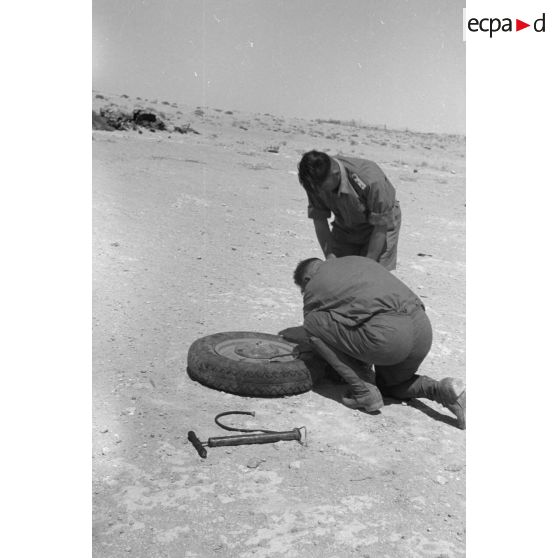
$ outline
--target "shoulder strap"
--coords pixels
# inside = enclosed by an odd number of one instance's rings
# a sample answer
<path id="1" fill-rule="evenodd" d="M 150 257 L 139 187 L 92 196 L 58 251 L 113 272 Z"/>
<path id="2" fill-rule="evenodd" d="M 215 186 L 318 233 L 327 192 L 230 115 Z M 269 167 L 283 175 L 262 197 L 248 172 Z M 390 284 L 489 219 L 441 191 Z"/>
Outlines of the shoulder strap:
<path id="1" fill-rule="evenodd" d="M 348 177 L 349 183 L 350 184 L 362 203 L 367 207 L 367 201 L 366 197 L 365 190 L 367 186 L 361 178 L 357 174 L 353 172 L 354 173 L 347 173 Z"/>

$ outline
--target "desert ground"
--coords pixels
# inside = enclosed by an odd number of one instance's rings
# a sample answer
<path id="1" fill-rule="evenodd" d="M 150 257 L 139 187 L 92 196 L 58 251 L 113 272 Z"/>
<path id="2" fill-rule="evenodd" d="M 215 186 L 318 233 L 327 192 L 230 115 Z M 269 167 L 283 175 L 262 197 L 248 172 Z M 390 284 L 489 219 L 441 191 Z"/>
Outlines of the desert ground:
<path id="1" fill-rule="evenodd" d="M 434 329 L 433 349 L 420 370 L 438 380 L 446 376 L 465 377 L 465 137 L 427 134 L 332 120 L 307 120 L 233 111 L 225 107 L 190 107 L 169 101 L 93 92 L 93 109 L 130 113 L 136 107 L 156 113 L 167 127 L 92 131 L 93 182 L 93 553 L 95 557 L 181 558 L 210 557 L 259 558 L 290 557 L 449 558 L 465 556 L 465 435 L 445 408 L 429 401 L 388 402 L 379 415 L 371 415 L 345 408 L 339 401 L 346 388 L 326 380 L 307 393 L 283 398 L 250 398 L 223 393 L 194 382 L 186 373 L 187 350 L 195 339 L 212 333 L 241 330 L 271 333 L 302 324 L 302 297 L 292 281 L 292 271 L 299 259 L 321 255 L 311 222 L 306 215 L 306 198 L 295 173 L 300 154 L 311 149 L 369 158 L 380 164 L 397 189 L 403 213 L 397 275 L 423 298 Z M 228 434 L 214 424 L 214 415 L 229 410 L 255 411 L 255 418 L 228 420 L 239 427 L 284 430 L 306 426 L 307 445 L 292 442 L 208 449 L 207 459 L 201 459 L 185 436 L 193 429 L 201 439 Z"/>

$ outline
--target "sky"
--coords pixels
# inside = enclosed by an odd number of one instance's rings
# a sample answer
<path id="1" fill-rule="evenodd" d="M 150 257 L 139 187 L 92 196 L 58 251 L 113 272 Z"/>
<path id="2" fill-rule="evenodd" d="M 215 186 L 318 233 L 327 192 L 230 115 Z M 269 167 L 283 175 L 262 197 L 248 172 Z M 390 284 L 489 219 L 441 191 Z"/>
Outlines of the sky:
<path id="1" fill-rule="evenodd" d="M 240 110 L 306 118 L 355 120 L 370 124 L 428 132 L 465 133 L 465 44 L 462 39 L 462 12 L 466 0 L 93 0 L 93 88 L 99 91 L 229 110 Z"/>

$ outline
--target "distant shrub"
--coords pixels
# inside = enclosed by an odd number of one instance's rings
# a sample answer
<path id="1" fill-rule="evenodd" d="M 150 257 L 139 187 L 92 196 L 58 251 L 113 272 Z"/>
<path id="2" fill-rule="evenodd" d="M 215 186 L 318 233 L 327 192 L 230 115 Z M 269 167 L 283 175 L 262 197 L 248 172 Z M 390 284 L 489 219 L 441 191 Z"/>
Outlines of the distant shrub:
<path id="1" fill-rule="evenodd" d="M 103 96 L 104 95 L 99 94 L 95 95 L 96 100 L 97 99 L 101 99 L 103 100 L 106 98 Z"/>
<path id="2" fill-rule="evenodd" d="M 129 99 L 129 96 L 127 94 L 123 94 L 119 97 Z"/>
<path id="3" fill-rule="evenodd" d="M 111 131 L 115 129 L 114 127 L 109 124 L 106 118 L 98 114 L 94 111 L 92 111 L 92 124 L 93 130 L 100 130 Z"/>
<path id="4" fill-rule="evenodd" d="M 225 114 L 231 115 L 235 113 L 232 111 L 225 111 Z"/>
<path id="5" fill-rule="evenodd" d="M 110 106 L 101 108 L 98 117 L 93 115 L 94 121 L 94 125 L 105 125 L 109 126 L 113 129 L 122 130 L 136 130 L 140 127 L 146 128 L 152 131 L 158 130 L 164 132 L 167 128 L 165 122 L 155 113 L 141 109 L 135 109 L 132 113 L 121 110 L 119 107 L 114 108 Z"/>
<path id="6" fill-rule="evenodd" d="M 95 112 L 94 115 L 94 124 L 95 126 L 95 121 L 104 123 L 113 129 L 122 130 L 132 129 L 135 127 L 132 114 L 123 111 L 118 108 L 109 107 L 102 107 L 99 112 L 100 119 L 95 118 Z"/>
<path id="7" fill-rule="evenodd" d="M 167 101 L 163 101 L 162 104 L 165 105 L 170 106 L 170 103 Z"/>
<path id="8" fill-rule="evenodd" d="M 199 116 L 204 116 L 205 113 L 204 112 L 201 108 L 197 108 L 194 112 L 194 115 Z"/>

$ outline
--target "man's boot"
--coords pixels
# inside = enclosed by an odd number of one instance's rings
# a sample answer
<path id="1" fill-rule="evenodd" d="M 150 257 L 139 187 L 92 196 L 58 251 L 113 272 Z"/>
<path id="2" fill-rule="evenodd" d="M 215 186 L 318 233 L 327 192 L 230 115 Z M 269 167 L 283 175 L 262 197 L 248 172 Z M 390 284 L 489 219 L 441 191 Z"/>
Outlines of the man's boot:
<path id="1" fill-rule="evenodd" d="M 457 418 L 458 428 L 465 429 L 466 419 L 466 394 L 464 385 L 462 381 L 456 378 L 447 377 L 439 381 L 433 379 L 427 376 L 415 374 L 413 377 L 399 384 L 393 385 L 386 385 L 385 380 L 381 375 L 377 378 L 380 389 L 384 395 L 402 400 L 406 400 L 416 398 L 425 398 L 436 402 L 442 405 L 452 412 Z"/>
<path id="2" fill-rule="evenodd" d="M 367 412 L 375 412 L 382 408 L 384 405 L 383 399 L 379 391 L 376 386 L 370 385 L 370 393 L 362 396 L 353 395 L 352 393 L 341 398 L 342 403 L 349 408 L 354 409 L 362 409 Z"/>
<path id="3" fill-rule="evenodd" d="M 458 427 L 461 429 L 466 429 L 466 391 L 462 381 L 455 378 L 448 377 L 434 383 L 431 395 L 431 399 L 441 404 L 453 413 L 457 418 Z"/>
<path id="4" fill-rule="evenodd" d="M 348 407 L 354 409 L 363 409 L 367 412 L 373 412 L 379 410 L 384 404 L 382 396 L 380 392 L 376 386 L 368 382 L 364 381 L 354 369 L 354 359 L 329 346 L 319 338 L 314 337 L 310 337 L 310 343 L 316 351 L 349 385 L 351 389 L 351 397 L 342 397 L 341 402 Z"/>

